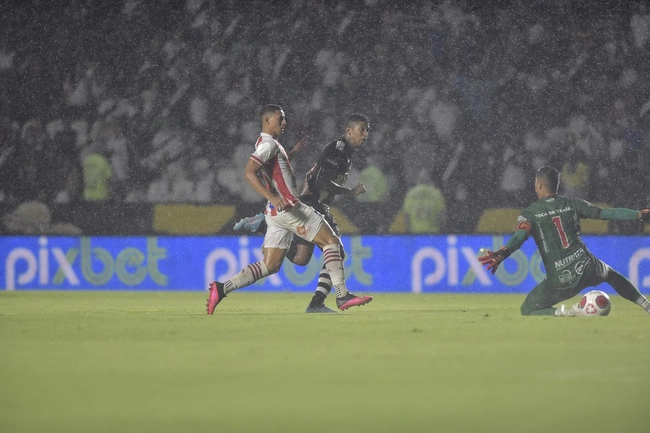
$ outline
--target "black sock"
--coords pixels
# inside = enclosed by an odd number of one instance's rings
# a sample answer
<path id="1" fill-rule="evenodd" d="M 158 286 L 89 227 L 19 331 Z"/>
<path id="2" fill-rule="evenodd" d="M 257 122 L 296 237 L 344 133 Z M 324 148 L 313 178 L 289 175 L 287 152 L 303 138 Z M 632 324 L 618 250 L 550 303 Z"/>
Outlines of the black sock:
<path id="1" fill-rule="evenodd" d="M 320 291 L 316 291 L 314 294 L 310 303 L 310 306 L 315 306 L 323 304 L 325 299 L 326 299 L 326 295 Z"/>

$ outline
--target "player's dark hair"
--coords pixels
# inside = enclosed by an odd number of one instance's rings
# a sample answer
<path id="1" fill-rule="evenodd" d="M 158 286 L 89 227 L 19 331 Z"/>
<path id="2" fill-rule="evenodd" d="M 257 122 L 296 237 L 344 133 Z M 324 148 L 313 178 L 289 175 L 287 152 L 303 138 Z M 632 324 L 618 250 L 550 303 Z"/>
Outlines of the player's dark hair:
<path id="1" fill-rule="evenodd" d="M 276 112 L 277 111 L 281 111 L 282 109 L 279 105 L 273 104 L 269 104 L 265 106 L 261 110 L 260 114 L 260 118 L 263 123 L 264 116 L 270 115 Z"/>
<path id="2" fill-rule="evenodd" d="M 556 169 L 552 167 L 548 166 L 542 166 L 537 172 L 536 177 L 541 183 L 545 185 L 549 191 L 557 193 L 559 187 L 560 181 L 560 172 Z"/>
<path id="3" fill-rule="evenodd" d="M 345 128 L 353 128 L 356 124 L 364 122 L 369 124 L 369 119 L 364 115 L 358 113 L 354 113 L 349 115 L 346 119 L 345 126 Z"/>

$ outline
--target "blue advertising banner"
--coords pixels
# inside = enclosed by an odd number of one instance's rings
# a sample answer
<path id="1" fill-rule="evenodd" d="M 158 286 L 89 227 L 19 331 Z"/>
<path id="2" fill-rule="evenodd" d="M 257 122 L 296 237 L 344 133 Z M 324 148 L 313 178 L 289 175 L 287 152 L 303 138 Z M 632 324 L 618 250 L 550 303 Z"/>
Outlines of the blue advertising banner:
<path id="1" fill-rule="evenodd" d="M 245 266 L 262 259 L 260 236 L 226 237 L 0 237 L 0 290 L 206 290 L 210 281 L 217 280 L 224 281 Z M 346 275 L 352 292 L 473 293 L 526 293 L 544 278 L 544 268 L 532 239 L 506 261 L 494 276 L 485 271 L 476 258 L 480 247 L 495 249 L 504 244 L 508 237 L 477 235 L 437 235 L 433 236 L 344 236 Z M 598 257 L 626 276 L 644 293 L 650 292 L 650 238 L 642 236 L 584 236 L 587 247 Z M 322 262 L 321 253 L 317 249 L 309 266 L 295 266 L 286 260 L 280 272 L 258 282 L 245 290 L 272 291 L 314 291 Z M 603 283 L 599 289 L 612 293 L 611 288 Z"/>

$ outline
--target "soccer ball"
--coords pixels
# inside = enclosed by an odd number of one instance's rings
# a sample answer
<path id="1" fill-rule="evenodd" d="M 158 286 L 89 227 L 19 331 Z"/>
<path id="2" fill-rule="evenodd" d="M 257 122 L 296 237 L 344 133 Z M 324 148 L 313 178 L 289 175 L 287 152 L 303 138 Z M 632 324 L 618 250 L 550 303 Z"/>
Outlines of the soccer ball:
<path id="1" fill-rule="evenodd" d="M 611 303 L 609 297 L 606 293 L 599 290 L 593 290 L 586 293 L 582 298 L 578 304 L 578 307 L 582 316 L 607 316 L 611 310 Z"/>

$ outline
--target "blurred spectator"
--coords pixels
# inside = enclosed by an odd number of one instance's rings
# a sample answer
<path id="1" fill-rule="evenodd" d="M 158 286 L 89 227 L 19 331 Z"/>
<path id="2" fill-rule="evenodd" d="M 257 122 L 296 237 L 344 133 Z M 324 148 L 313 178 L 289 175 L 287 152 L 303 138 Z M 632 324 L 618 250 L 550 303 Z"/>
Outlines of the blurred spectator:
<path id="1" fill-rule="evenodd" d="M 574 198 L 581 198 L 586 200 L 590 200 L 589 194 L 590 182 L 590 176 L 587 157 L 584 151 L 577 147 L 572 147 L 565 156 L 565 161 L 561 167 L 561 177 L 563 188 L 562 195 Z"/>
<path id="2" fill-rule="evenodd" d="M 357 182 L 364 184 L 366 188 L 366 193 L 356 196 L 356 201 L 364 203 L 377 203 L 385 200 L 388 192 L 388 186 L 386 177 L 378 156 L 369 156 L 364 168 L 359 173 L 357 177 Z"/>
<path id="3" fill-rule="evenodd" d="M 526 200 L 530 195 L 532 191 L 529 187 L 530 182 L 527 182 L 526 176 L 533 171 L 530 165 L 530 157 L 523 151 L 515 151 L 507 148 L 504 154 L 505 160 L 505 166 L 502 174 L 500 187 L 504 197 L 502 202 L 514 207 L 522 207 Z"/>
<path id="4" fill-rule="evenodd" d="M 209 161 L 205 158 L 198 158 L 193 160 L 191 164 L 190 179 L 193 183 L 193 192 L 192 197 L 194 202 L 201 203 L 209 203 L 214 202 L 215 176 L 214 171 L 211 169 Z"/>
<path id="5" fill-rule="evenodd" d="M 84 200 L 91 202 L 108 202 L 112 197 L 112 189 L 111 182 L 113 178 L 113 171 L 109 162 L 109 157 L 107 148 L 105 142 L 100 139 L 96 139 L 87 148 L 82 151 L 82 159 L 84 186 L 83 195 Z"/>
<path id="6" fill-rule="evenodd" d="M 78 155 L 76 151 L 76 138 L 73 131 L 60 119 L 51 120 L 45 127 L 41 122 L 28 122 L 30 130 L 35 131 L 39 127 L 46 133 L 30 145 L 34 150 L 33 156 L 38 173 L 38 199 L 44 201 L 49 205 L 58 202 L 67 202 L 77 199 L 81 190 L 81 185 Z M 32 126 L 38 123 L 38 127 Z"/>
<path id="7" fill-rule="evenodd" d="M 73 115 L 76 114 L 83 114 L 83 110 L 87 110 L 100 100 L 101 96 L 106 90 L 106 86 L 101 84 L 97 77 L 97 65 L 93 62 L 86 64 L 76 63 L 74 73 L 66 77 L 63 83 L 63 90 L 69 112 Z"/>
<path id="8" fill-rule="evenodd" d="M 54 167 L 50 159 L 51 153 L 46 153 L 47 137 L 45 130 L 41 122 L 33 119 L 26 122 L 22 126 L 20 139 L 18 141 L 16 151 L 11 155 L 12 159 L 6 163 L 12 175 L 7 190 L 14 201 L 19 202 L 31 200 L 37 200 L 45 202 L 51 197 L 53 183 L 58 181 L 53 174 Z"/>
<path id="9" fill-rule="evenodd" d="M 161 201 L 200 182 L 202 193 L 194 188 L 192 200 L 244 203 L 259 200 L 240 188 L 241 143 L 250 143 L 249 131 L 256 131 L 256 108 L 273 101 L 286 108 L 290 133 L 307 130 L 316 144 L 337 132 L 336 114 L 363 109 L 373 120 L 373 140 L 386 165 L 391 196 L 402 198 L 422 167 L 445 175 L 444 187 L 449 208 L 496 205 L 517 206 L 522 194 L 528 195 L 526 171 L 546 162 L 562 168 L 569 145 L 576 145 L 584 154 L 582 163 L 589 167 L 591 190 L 610 182 L 623 186 L 631 174 L 619 170 L 620 161 L 644 161 L 642 151 L 650 127 L 650 71 L 650 13 L 645 2 L 602 3 L 566 2 L 500 2 L 478 5 L 468 2 L 411 2 L 396 7 L 394 1 L 374 0 L 361 4 L 290 1 L 284 7 L 258 2 L 149 2 L 130 0 L 116 4 L 75 1 L 56 8 L 33 2 L 9 2 L 3 10 L 0 44 L 0 113 L 11 124 L 23 125 L 21 138 L 3 143 L 0 152 L 0 189 L 8 201 L 38 198 L 47 201 L 67 200 L 60 183 L 66 181 L 51 163 L 65 158 L 51 138 L 35 136 L 34 123 L 70 124 L 77 133 L 78 149 L 101 138 L 107 147 L 115 188 L 111 194 L 116 200 L 145 201 L 150 184 L 174 173 L 177 185 L 169 184 L 168 193 L 150 195 Z M 493 183 L 495 191 L 477 205 L 476 179 Z M 620 187 L 614 198 L 627 201 L 618 205 L 634 207 L 638 192 Z M 190 160 L 208 162 L 213 179 L 201 168 L 201 181 Z M 471 230 L 473 225 L 454 221 L 454 230 Z M 485 160 L 492 174 L 476 173 Z M 298 178 L 307 168 L 299 159 L 296 164 Z M 260 44 L 255 32 L 264 32 L 266 42 Z M 28 123 L 31 139 L 24 133 Z"/>
<path id="10" fill-rule="evenodd" d="M 117 119 L 113 119 L 104 124 L 101 132 L 102 136 L 98 139 L 106 141 L 106 151 L 110 156 L 110 164 L 113 172 L 112 187 L 112 193 L 116 199 L 123 201 L 127 193 L 129 173 L 129 156 L 127 139 L 124 133 L 121 121 Z"/>
<path id="11" fill-rule="evenodd" d="M 418 183 L 409 189 L 404 200 L 402 209 L 405 216 L 405 225 L 407 233 L 439 233 L 444 231 L 446 219 L 446 203 L 445 198 L 441 190 L 433 183 L 430 173 L 426 170 L 422 170 L 418 177 Z"/>
<path id="12" fill-rule="evenodd" d="M 358 173 L 351 173 L 351 175 L 356 174 L 356 179 L 349 179 L 350 184 L 362 183 L 365 187 L 365 193 L 354 196 L 355 205 L 350 206 L 350 212 L 354 214 L 355 224 L 365 233 L 383 233 L 390 222 L 393 215 L 390 211 L 392 206 L 386 203 L 388 196 L 388 181 L 385 173 L 386 169 L 382 166 L 380 157 L 377 155 L 373 155 L 367 158 L 365 165 Z"/>
<path id="13" fill-rule="evenodd" d="M 16 189 L 18 167 L 17 164 L 18 162 L 16 157 L 19 147 L 19 130 L 17 122 L 12 122 L 8 116 L 4 116 L 0 125 L 0 201 L 8 201 L 12 199 Z"/>
<path id="14" fill-rule="evenodd" d="M 640 4 L 636 13 L 632 16 L 630 24 L 633 42 L 635 47 L 640 50 L 647 50 L 650 39 L 650 15 L 645 4 Z"/>
<path id="15" fill-rule="evenodd" d="M 3 218 L 4 227 L 7 233 L 11 234 L 32 235 L 66 235 L 77 236 L 82 234 L 82 230 L 70 223 L 53 223 L 50 210 L 46 204 L 38 201 L 28 201 L 20 204 L 12 211 L 6 214 Z"/>
<path id="16" fill-rule="evenodd" d="M 69 125 L 65 125 L 62 130 L 55 134 L 50 144 L 48 151 L 51 155 L 47 158 L 52 176 L 50 179 L 52 191 L 47 201 L 57 203 L 71 203 L 78 202 L 81 198 L 83 190 L 83 170 L 80 159 L 80 155 L 76 145 L 77 141 L 77 137 L 75 132 Z"/>

